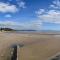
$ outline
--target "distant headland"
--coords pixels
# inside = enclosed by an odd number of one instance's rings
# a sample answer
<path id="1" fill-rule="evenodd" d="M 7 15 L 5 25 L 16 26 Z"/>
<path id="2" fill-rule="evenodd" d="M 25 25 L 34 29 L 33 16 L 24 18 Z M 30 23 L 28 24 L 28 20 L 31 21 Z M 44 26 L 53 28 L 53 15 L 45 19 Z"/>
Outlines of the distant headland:
<path id="1" fill-rule="evenodd" d="M 0 31 L 14 31 L 14 29 L 8 28 L 0 28 Z"/>

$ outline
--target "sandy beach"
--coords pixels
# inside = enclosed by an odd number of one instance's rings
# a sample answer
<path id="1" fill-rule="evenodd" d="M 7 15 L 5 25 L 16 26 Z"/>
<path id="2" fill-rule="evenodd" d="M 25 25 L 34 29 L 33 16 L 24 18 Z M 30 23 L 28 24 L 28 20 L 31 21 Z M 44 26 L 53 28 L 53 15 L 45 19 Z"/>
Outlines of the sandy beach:
<path id="1" fill-rule="evenodd" d="M 25 33 L 27 34 L 23 33 L 24 34 L 20 33 L 10 33 L 4 32 L 0 32 L 0 60 L 5 60 L 5 57 L 9 56 L 8 55 L 8 49 L 9 51 L 8 47 L 12 46 L 14 44 L 23 44 L 24 46 L 20 48 L 20 53 L 19 60 L 49 60 L 50 58 L 51 57 L 60 52 L 60 35 L 44 35 L 33 33 L 32 35 L 31 33 L 29 34 Z"/>

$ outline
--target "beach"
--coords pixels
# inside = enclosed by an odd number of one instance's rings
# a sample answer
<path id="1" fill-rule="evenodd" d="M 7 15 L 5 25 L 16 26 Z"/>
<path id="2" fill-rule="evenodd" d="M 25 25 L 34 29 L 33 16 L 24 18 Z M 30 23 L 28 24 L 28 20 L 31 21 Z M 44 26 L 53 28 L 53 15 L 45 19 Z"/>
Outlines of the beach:
<path id="1" fill-rule="evenodd" d="M 23 47 L 20 47 L 20 54 L 19 52 L 20 55 L 18 57 L 19 60 L 49 60 L 51 57 L 60 52 L 60 35 L 47 35 L 49 34 L 45 35 L 46 34 L 42 35 L 44 34 L 34 33 L 15 33 L 11 32 L 13 33 L 9 32 L 10 33 L 4 32 L 0 32 L 0 60 L 5 60 L 9 54 L 9 47 L 10 47 L 15 44 L 23 44 Z"/>

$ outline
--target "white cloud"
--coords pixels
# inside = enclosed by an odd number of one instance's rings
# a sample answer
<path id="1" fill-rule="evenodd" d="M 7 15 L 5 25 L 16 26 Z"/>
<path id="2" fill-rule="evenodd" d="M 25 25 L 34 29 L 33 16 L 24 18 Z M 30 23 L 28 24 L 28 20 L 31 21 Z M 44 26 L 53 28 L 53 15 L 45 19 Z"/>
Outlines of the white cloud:
<path id="1" fill-rule="evenodd" d="M 48 14 L 39 15 L 39 18 L 45 22 L 56 23 L 60 23 L 60 12 L 59 11 L 51 10 L 47 11 L 49 12 L 45 12 Z"/>
<path id="2" fill-rule="evenodd" d="M 18 7 L 17 9 L 16 5 L 12 5 L 8 3 L 6 3 L 0 2 L 0 12 L 6 13 L 7 12 L 14 13 L 18 11 Z"/>
<path id="3" fill-rule="evenodd" d="M 17 1 L 18 6 L 21 8 L 26 8 L 25 4 L 27 4 L 25 2 L 21 1 Z"/>
<path id="4" fill-rule="evenodd" d="M 39 14 L 39 15 L 44 13 L 46 11 L 43 9 L 38 9 L 40 10 L 35 12 L 38 14 Z"/>
<path id="5" fill-rule="evenodd" d="M 10 21 L 0 21 L 0 25 L 3 25 L 1 26 L 5 25 L 9 26 L 10 25 L 17 25 L 16 22 Z"/>
<path id="6" fill-rule="evenodd" d="M 17 5 L 11 4 L 8 2 L 9 3 L 0 2 L 0 12 L 5 13 L 9 12 L 10 13 L 14 13 L 19 12 L 20 9 L 21 11 L 21 8 L 26 8 L 25 4 L 27 4 L 25 2 L 21 1 L 20 2 L 18 1 L 17 0 L 18 8 Z"/>
<path id="7" fill-rule="evenodd" d="M 33 21 L 25 23 L 24 24 L 25 29 L 29 29 L 40 30 L 42 26 L 42 22 L 40 20 L 37 20 Z"/>
<path id="8" fill-rule="evenodd" d="M 12 17 L 12 15 L 8 14 L 6 14 L 5 17 L 8 18 Z"/>
<path id="9" fill-rule="evenodd" d="M 25 22 L 24 23 L 20 22 L 8 21 L 0 21 L 0 27 L 7 27 L 16 29 L 20 29 L 21 31 L 21 29 L 28 30 L 26 29 L 38 30 L 41 28 L 42 22 L 41 21 L 37 21 Z"/>
<path id="10" fill-rule="evenodd" d="M 50 8 L 58 9 L 57 8 L 59 9 L 59 7 L 54 5 L 50 5 Z"/>
<path id="11" fill-rule="evenodd" d="M 57 23 L 58 24 L 59 23 L 60 25 L 60 11 L 58 7 L 60 7 L 60 1 L 59 0 L 55 0 L 54 2 L 53 0 L 53 6 L 52 4 L 48 6 L 52 7 L 52 9 L 48 10 L 50 9 L 47 10 L 43 9 L 43 13 L 42 14 L 40 8 L 37 12 L 37 15 L 42 22 L 46 22 L 53 23 Z M 56 5 L 56 6 L 55 7 L 55 5 Z M 56 8 L 56 9 L 55 10 L 55 8 Z"/>
<path id="12" fill-rule="evenodd" d="M 20 2 L 19 5 L 19 7 L 24 8 L 26 8 L 25 3 L 26 2 Z"/>
<path id="13" fill-rule="evenodd" d="M 53 0 L 53 4 L 58 5 L 56 6 L 60 6 L 60 1 L 59 0 L 55 0 L 54 2 Z"/>
<path id="14" fill-rule="evenodd" d="M 60 9 L 60 1 L 58 0 L 54 0 L 50 6 L 51 8 Z"/>

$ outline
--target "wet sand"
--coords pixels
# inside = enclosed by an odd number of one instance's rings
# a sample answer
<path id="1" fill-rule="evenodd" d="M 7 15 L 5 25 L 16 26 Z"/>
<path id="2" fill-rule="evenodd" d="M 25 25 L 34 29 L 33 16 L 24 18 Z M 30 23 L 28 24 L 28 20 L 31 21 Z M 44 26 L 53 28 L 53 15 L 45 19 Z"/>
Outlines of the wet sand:
<path id="1" fill-rule="evenodd" d="M 28 34 L 26 33 L 27 34 L 23 33 L 25 34 L 19 33 L 9 33 L 5 32 L 7 33 L 3 32 L 0 32 L 0 60 L 5 60 L 5 56 L 6 57 L 9 55 L 7 54 L 11 52 L 7 51 L 10 49 L 8 47 L 12 46 L 14 44 L 23 44 L 24 46 L 20 48 L 20 51 L 19 60 L 49 60 L 50 58 L 51 57 L 56 54 L 60 52 L 60 35 L 43 35 L 35 33 L 31 34 L 33 33 Z"/>

